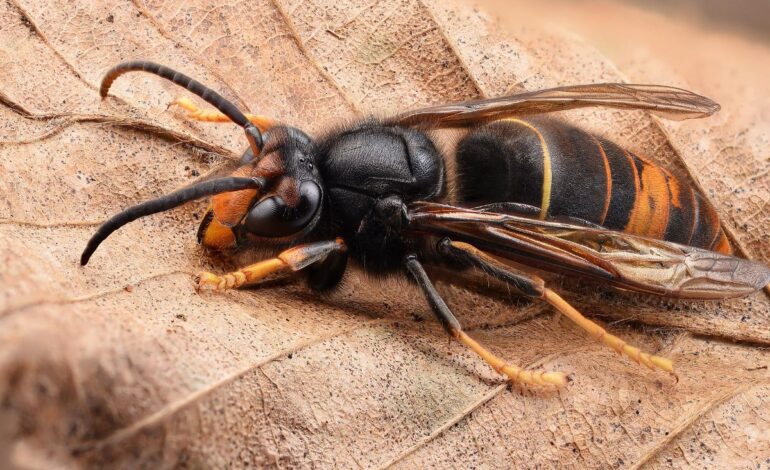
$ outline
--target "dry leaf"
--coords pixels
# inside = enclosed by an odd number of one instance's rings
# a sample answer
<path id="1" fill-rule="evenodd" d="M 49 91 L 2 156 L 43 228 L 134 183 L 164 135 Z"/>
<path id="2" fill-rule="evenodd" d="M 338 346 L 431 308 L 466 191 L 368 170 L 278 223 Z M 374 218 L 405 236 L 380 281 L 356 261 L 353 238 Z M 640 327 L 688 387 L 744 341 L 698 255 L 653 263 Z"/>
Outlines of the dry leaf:
<path id="1" fill-rule="evenodd" d="M 0 252 L 2 260 L 0 307 L 0 465 L 25 467 L 134 466 L 240 467 L 250 465 L 285 467 L 557 466 L 634 467 L 647 463 L 662 466 L 762 466 L 770 456 L 769 380 L 770 302 L 764 292 L 735 301 L 682 303 L 596 291 L 596 287 L 572 282 L 567 296 L 587 311 L 612 320 L 638 320 L 649 326 L 610 323 L 613 333 L 676 360 L 680 382 L 618 358 L 544 306 L 445 283 L 438 286 L 473 335 L 516 363 L 574 373 L 574 382 L 560 392 L 513 390 L 477 358 L 446 338 L 414 288 L 399 278 L 375 284 L 353 271 L 337 293 L 319 299 L 300 284 L 214 295 L 196 295 L 190 274 L 200 269 L 226 270 L 235 264 L 199 250 L 193 238 L 202 203 L 136 222 L 111 237 L 85 269 L 77 265 L 80 250 L 99 222 L 125 206 L 225 169 L 246 145 L 235 126 L 194 124 L 165 106 L 182 91 L 154 77 L 136 74 L 121 78 L 103 102 L 95 89 L 105 69 L 125 59 L 146 58 L 180 69 L 219 90 L 238 103 L 316 133 L 369 113 L 382 114 L 415 106 L 557 85 L 625 79 L 616 67 L 576 36 L 531 27 L 502 34 L 484 14 L 457 4 L 406 0 L 371 3 L 346 0 L 250 2 L 82 2 L 11 0 L 0 5 Z M 680 124 L 659 121 L 643 113 L 594 110 L 566 113 L 564 118 L 618 141 L 673 168 L 691 170 L 729 225 L 739 251 L 770 263 L 770 180 L 766 150 L 767 100 L 761 114 L 747 114 L 734 94 L 725 94 L 721 117 Z M 659 66 L 656 74 L 640 77 L 687 87 L 689 81 Z M 452 136 L 437 136 L 450 151 Z"/>

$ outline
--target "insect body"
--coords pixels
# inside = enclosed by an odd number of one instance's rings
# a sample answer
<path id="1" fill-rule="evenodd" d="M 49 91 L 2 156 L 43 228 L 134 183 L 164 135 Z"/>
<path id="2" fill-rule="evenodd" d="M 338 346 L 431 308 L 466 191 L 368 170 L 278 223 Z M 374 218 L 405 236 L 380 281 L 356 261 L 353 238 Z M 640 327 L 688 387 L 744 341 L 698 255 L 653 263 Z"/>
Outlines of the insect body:
<path id="1" fill-rule="evenodd" d="M 403 259 L 410 247 L 403 235 L 408 223 L 408 204 L 420 200 L 438 200 L 445 192 L 445 170 L 442 158 L 432 141 L 423 133 L 412 129 L 375 123 L 365 123 L 349 130 L 329 137 L 319 146 L 318 160 L 327 185 L 329 196 L 328 210 L 333 229 L 340 230 L 348 244 L 351 256 L 371 272 L 384 272 L 403 269 Z"/>
<path id="2" fill-rule="evenodd" d="M 719 107 L 710 100 L 683 90 L 657 86 L 607 84 L 567 87 L 415 110 L 383 121 L 368 121 L 315 140 L 297 128 L 275 124 L 266 117 L 246 115 L 210 89 L 184 75 L 157 64 L 140 61 L 121 64 L 109 71 L 102 83 L 102 97 L 120 74 L 138 69 L 159 75 L 192 91 L 217 108 L 219 112 L 202 111 L 187 101 L 180 102 L 196 120 L 234 122 L 244 129 L 250 147 L 233 176 L 203 182 L 127 209 L 105 222 L 89 242 L 80 260 L 84 265 L 108 234 L 135 219 L 211 195 L 211 205 L 197 233 L 201 244 L 218 250 L 268 244 L 286 247 L 278 256 L 223 275 L 204 272 L 197 277 L 200 288 L 222 290 L 302 271 L 306 273 L 311 288 L 321 290 L 333 287 L 341 280 L 349 259 L 372 274 L 407 273 L 421 287 L 432 309 L 446 330 L 510 380 L 539 385 L 564 385 L 566 376 L 559 372 L 532 372 L 507 363 L 468 336 L 434 287 L 422 263 L 447 262 L 456 267 L 480 268 L 524 295 L 542 299 L 604 343 L 648 367 L 673 372 L 671 360 L 639 351 L 583 316 L 536 275 L 506 262 L 589 278 L 624 289 L 673 297 L 707 299 L 746 295 L 770 283 L 770 270 L 764 265 L 728 255 L 729 247 L 714 212 L 705 200 L 676 176 L 613 145 L 569 126 L 547 121 L 521 119 L 519 115 L 598 105 L 646 110 L 683 118 L 711 114 Z M 448 205 L 444 159 L 423 129 L 456 126 L 473 128 L 459 144 L 457 155 L 459 198 L 456 205 Z"/>
<path id="3" fill-rule="evenodd" d="M 606 228 L 725 253 L 730 253 L 730 246 L 712 206 L 680 176 L 639 157 L 613 143 L 561 122 L 541 119 L 509 118 L 473 130 L 459 145 L 457 160 L 460 198 L 463 202 L 478 205 L 499 202 L 517 202 L 538 208 L 537 216 L 542 219 L 565 217 L 580 219 Z"/>

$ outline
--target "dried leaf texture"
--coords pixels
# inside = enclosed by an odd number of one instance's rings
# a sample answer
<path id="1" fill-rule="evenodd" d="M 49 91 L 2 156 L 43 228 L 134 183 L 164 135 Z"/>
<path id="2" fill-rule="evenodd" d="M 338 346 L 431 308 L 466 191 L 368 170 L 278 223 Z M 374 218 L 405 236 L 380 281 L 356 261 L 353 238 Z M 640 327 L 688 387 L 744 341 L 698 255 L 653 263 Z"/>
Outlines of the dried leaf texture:
<path id="1" fill-rule="evenodd" d="M 566 84 L 623 80 L 664 82 L 715 94 L 725 109 L 719 117 L 675 125 L 638 112 L 595 110 L 565 113 L 562 117 L 694 176 L 724 217 L 740 253 L 770 262 L 767 98 L 746 104 L 749 91 L 726 93 L 704 77 L 681 75 L 646 56 L 628 62 L 622 71 L 575 35 L 536 28 L 502 31 L 485 15 L 458 3 L 409 1 L 140 2 L 80 2 L 11 0 L 0 5 L 0 244 L 3 267 L 0 279 L 0 466 L 43 467 L 366 467 L 519 467 L 758 466 L 768 464 L 770 304 L 765 293 L 732 301 L 679 303 L 602 291 L 568 280 L 568 297 L 590 313 L 611 321 L 612 332 L 677 362 L 679 382 L 616 357 L 546 307 L 467 286 L 440 282 L 439 288 L 473 335 L 513 362 L 575 374 L 570 386 L 558 392 L 512 390 L 473 355 L 447 340 L 414 288 L 399 278 L 375 283 L 352 271 L 339 291 L 320 299 L 298 283 L 217 295 L 197 295 L 192 287 L 191 274 L 199 269 L 226 270 L 238 263 L 209 255 L 195 245 L 194 232 L 203 202 L 130 224 L 105 243 L 86 269 L 76 264 L 81 248 L 100 221 L 125 206 L 227 169 L 246 144 L 237 128 L 191 123 L 166 105 L 182 91 L 154 77 L 138 74 L 122 77 L 103 102 L 95 89 L 103 72 L 123 59 L 146 58 L 183 70 L 245 106 L 316 133 L 368 114 L 384 114 L 410 107 Z M 451 151 L 453 136 L 438 135 L 443 147 Z M 760 63 L 768 52 L 752 51 Z"/>

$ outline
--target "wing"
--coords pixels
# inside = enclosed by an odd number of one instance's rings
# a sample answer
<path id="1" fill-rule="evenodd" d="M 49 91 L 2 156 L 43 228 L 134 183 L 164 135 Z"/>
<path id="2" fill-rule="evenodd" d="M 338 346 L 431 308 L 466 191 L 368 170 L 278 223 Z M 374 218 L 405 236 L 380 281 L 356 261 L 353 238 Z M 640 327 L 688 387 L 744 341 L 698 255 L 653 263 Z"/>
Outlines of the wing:
<path id="1" fill-rule="evenodd" d="M 641 109 L 672 119 L 684 119 L 708 116 L 719 110 L 720 106 L 709 98 L 678 88 L 654 85 L 607 84 L 594 84 L 561 87 L 512 95 L 489 99 L 477 100 L 411 110 L 391 118 L 386 122 L 402 126 L 421 125 L 429 127 L 460 127 L 518 115 L 535 114 L 592 106 L 601 106 L 625 109 Z"/>
<path id="2" fill-rule="evenodd" d="M 534 219 L 512 214 L 493 213 L 432 203 L 418 202 L 409 207 L 409 232 L 428 234 L 466 242 L 495 255 L 523 264 L 557 273 L 587 276 L 630 290 L 678 298 L 713 299 L 745 296 L 766 286 L 770 281 L 770 268 L 757 262 L 696 248 L 604 229 Z"/>

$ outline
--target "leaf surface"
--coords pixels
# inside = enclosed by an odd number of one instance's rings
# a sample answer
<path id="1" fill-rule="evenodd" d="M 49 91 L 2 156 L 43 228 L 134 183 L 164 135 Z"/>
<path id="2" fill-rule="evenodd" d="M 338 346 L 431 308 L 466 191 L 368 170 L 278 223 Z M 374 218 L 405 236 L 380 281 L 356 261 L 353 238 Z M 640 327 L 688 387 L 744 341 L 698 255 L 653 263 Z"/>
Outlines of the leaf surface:
<path id="1" fill-rule="evenodd" d="M 370 114 L 381 115 L 413 107 L 560 85 L 631 79 L 689 87 L 690 81 L 658 63 L 655 74 L 631 61 L 626 75 L 592 47 L 571 34 L 539 28 L 503 31 L 483 13 L 458 3 L 404 1 L 144 2 L 81 2 L 13 0 L 0 6 L 0 246 L 4 269 L 0 273 L 0 454 L 12 464 L 27 467 L 137 466 L 237 467 L 251 465 L 286 467 L 556 466 L 757 465 L 769 458 L 768 431 L 770 304 L 765 292 L 732 301 L 689 303 L 610 293 L 572 280 L 562 281 L 566 297 L 627 341 L 675 360 L 679 382 L 618 358 L 546 307 L 468 284 L 440 282 L 438 286 L 470 333 L 505 358 L 528 367 L 568 371 L 575 380 L 561 392 L 511 389 L 476 357 L 447 339 L 413 286 L 399 278 L 373 282 L 354 270 L 337 293 L 319 298 L 297 283 L 217 295 L 196 295 L 190 277 L 200 269 L 223 271 L 246 262 L 248 254 L 231 261 L 207 253 L 196 246 L 194 234 L 203 202 L 132 223 L 110 237 L 85 269 L 76 264 L 84 243 L 102 220 L 124 207 L 228 168 L 246 145 L 235 126 L 194 124 L 166 105 L 183 91 L 153 76 L 138 74 L 121 77 L 103 102 L 95 89 L 104 71 L 122 60 L 146 58 L 184 71 L 253 111 L 275 117 L 316 134 Z M 565 112 L 562 117 L 694 176 L 721 213 L 742 254 L 769 262 L 770 179 L 761 114 L 746 114 L 740 95 L 724 94 L 722 117 L 673 125 L 640 112 L 593 110 Z M 711 81 L 692 76 L 699 93 L 719 92 Z M 450 154 L 457 135 L 436 135 L 443 150 Z"/>

